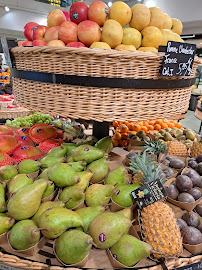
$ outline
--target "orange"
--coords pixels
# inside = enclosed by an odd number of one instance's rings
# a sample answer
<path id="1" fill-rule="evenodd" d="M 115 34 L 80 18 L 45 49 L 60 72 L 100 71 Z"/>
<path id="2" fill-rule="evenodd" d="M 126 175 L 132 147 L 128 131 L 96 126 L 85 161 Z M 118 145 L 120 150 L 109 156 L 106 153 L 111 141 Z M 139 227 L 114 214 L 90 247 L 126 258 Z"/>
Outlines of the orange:
<path id="1" fill-rule="evenodd" d="M 119 143 L 120 146 L 125 147 L 127 146 L 128 142 L 127 140 L 120 140 Z"/>
<path id="2" fill-rule="evenodd" d="M 154 130 L 159 130 L 157 131 L 161 130 L 161 125 L 159 124 L 155 124 L 154 126 Z"/>
<path id="3" fill-rule="evenodd" d="M 155 124 L 155 120 L 150 120 L 148 121 L 150 125 L 154 125 Z"/>
<path id="4" fill-rule="evenodd" d="M 164 129 L 168 128 L 168 124 L 167 123 L 163 123 L 161 126 L 162 129 Z"/>
<path id="5" fill-rule="evenodd" d="M 113 127 L 117 128 L 119 125 L 118 121 L 114 121 L 113 123 Z"/>
<path id="6" fill-rule="evenodd" d="M 122 133 L 121 135 L 121 139 L 125 140 L 128 139 L 128 133 Z"/>
<path id="7" fill-rule="evenodd" d="M 135 125 L 135 123 L 131 123 L 131 131 L 134 131 Z"/>
<path id="8" fill-rule="evenodd" d="M 141 127 L 142 126 L 144 125 L 143 121 L 138 121 L 138 123 Z"/>
<path id="9" fill-rule="evenodd" d="M 130 131 L 129 130 L 128 127 L 124 124 L 123 124 L 119 127 L 120 129 L 121 134 L 122 133 L 126 133 Z"/>
<path id="10" fill-rule="evenodd" d="M 176 125 L 175 126 L 180 129 L 182 128 L 182 124 L 180 123 L 176 123 Z"/>
<path id="11" fill-rule="evenodd" d="M 131 130 L 132 132 L 133 128 L 133 124 L 132 123 L 128 123 L 127 125 L 129 130 Z"/>
<path id="12" fill-rule="evenodd" d="M 144 126 L 140 129 L 146 132 L 147 133 L 148 132 L 148 128 L 145 126 Z"/>
<path id="13" fill-rule="evenodd" d="M 114 139 L 118 141 L 121 140 L 122 135 L 120 134 L 122 133 L 116 132 L 115 133 L 113 137 Z"/>
<path id="14" fill-rule="evenodd" d="M 170 121 L 169 123 L 168 121 L 168 127 L 172 128 L 175 127 L 175 124 Z"/>
<path id="15" fill-rule="evenodd" d="M 139 131 L 141 130 L 141 126 L 139 124 L 135 124 L 134 127 L 134 131 L 138 132 Z"/>
<path id="16" fill-rule="evenodd" d="M 157 119 L 155 123 L 156 124 L 162 125 L 163 123 L 163 119 Z"/>
<path id="17" fill-rule="evenodd" d="M 135 135 L 137 132 L 135 131 L 131 131 L 130 133 Z"/>
<path id="18" fill-rule="evenodd" d="M 153 125 L 149 125 L 148 128 L 148 130 L 154 130 L 154 126 Z"/>
<path id="19" fill-rule="evenodd" d="M 114 136 L 112 139 L 112 143 L 114 147 L 117 147 L 118 145 L 118 141 L 114 139 Z"/>
<path id="20" fill-rule="evenodd" d="M 144 124 L 144 126 L 148 127 L 149 125 L 148 121 L 145 121 Z"/>

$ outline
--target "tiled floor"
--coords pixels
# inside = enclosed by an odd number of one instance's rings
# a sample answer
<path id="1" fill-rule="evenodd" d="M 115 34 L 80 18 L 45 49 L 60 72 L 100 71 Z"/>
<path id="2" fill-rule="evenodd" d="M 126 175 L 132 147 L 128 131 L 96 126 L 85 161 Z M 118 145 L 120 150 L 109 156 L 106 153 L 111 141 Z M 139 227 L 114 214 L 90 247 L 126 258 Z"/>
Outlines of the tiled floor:
<path id="1" fill-rule="evenodd" d="M 181 120 L 180 119 L 180 124 L 181 122 L 184 128 L 189 128 L 193 130 L 197 133 L 198 133 L 201 121 L 197 118 L 195 116 L 193 111 L 188 111 L 185 119 Z M 202 131 L 201 134 L 202 136 Z"/>

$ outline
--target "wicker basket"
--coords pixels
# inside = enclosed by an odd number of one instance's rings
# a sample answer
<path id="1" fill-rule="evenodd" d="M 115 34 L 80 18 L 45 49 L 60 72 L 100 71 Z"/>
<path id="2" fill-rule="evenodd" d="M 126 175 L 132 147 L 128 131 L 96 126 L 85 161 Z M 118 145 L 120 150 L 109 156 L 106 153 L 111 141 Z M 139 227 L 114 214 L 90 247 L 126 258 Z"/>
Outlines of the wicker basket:
<path id="1" fill-rule="evenodd" d="M 202 101 L 200 100 L 199 100 L 196 107 L 195 111 L 195 115 L 198 119 L 202 121 Z"/>
<path id="2" fill-rule="evenodd" d="M 186 113 L 189 103 L 191 87 L 168 89 L 131 89 L 95 87 L 61 84 L 42 82 L 13 77 L 13 87 L 16 100 L 19 104 L 32 110 L 36 110 L 46 113 L 52 113 L 66 117 L 71 117 L 75 119 L 81 119 L 111 122 L 116 119 L 121 121 L 128 120 L 134 121 L 142 119 L 143 120 L 157 118 L 180 118 L 180 115 Z M 16 47 L 11 50 L 14 65 L 20 70 L 71 75 L 110 78 L 145 79 L 165 81 L 171 79 L 168 77 L 159 77 L 159 70 L 162 64 L 163 57 L 161 53 L 143 52 L 137 51 L 133 52 L 125 51 L 107 50 L 83 48 L 37 47 Z M 200 61 L 196 56 L 190 78 L 194 77 L 195 71 Z M 185 79 L 188 77 L 171 77 L 175 80 Z"/>

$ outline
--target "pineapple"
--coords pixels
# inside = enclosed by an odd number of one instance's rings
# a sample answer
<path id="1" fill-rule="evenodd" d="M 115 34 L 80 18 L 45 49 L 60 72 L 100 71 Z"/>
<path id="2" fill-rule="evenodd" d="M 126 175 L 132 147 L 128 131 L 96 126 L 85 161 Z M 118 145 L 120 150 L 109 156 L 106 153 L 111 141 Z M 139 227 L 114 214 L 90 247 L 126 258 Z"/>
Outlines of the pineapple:
<path id="1" fill-rule="evenodd" d="M 156 202 L 144 208 L 141 213 L 142 229 L 143 236 L 145 241 L 152 246 L 153 250 L 153 256 L 156 258 L 167 257 L 175 257 L 179 256 L 182 252 L 182 240 L 178 224 L 176 219 L 172 210 L 165 202 L 161 201 L 156 201 Z M 132 170 L 141 176 L 141 186 L 157 179 L 162 180 L 161 169 L 159 165 L 146 156 L 146 154 L 144 151 L 143 155 L 138 155 L 135 162 L 131 162 L 131 170 Z"/>
<path id="2" fill-rule="evenodd" d="M 194 157 L 195 158 L 201 154 L 202 154 L 202 137 L 201 137 L 197 135 L 197 137 L 196 135 L 197 141 L 194 142 L 192 147 L 190 151 L 191 158 L 192 157 Z"/>
<path id="3" fill-rule="evenodd" d="M 183 156 L 187 156 L 188 154 L 187 149 L 184 143 L 177 141 L 168 141 L 167 143 L 166 141 L 166 146 L 169 147 L 168 151 L 168 155 Z"/>

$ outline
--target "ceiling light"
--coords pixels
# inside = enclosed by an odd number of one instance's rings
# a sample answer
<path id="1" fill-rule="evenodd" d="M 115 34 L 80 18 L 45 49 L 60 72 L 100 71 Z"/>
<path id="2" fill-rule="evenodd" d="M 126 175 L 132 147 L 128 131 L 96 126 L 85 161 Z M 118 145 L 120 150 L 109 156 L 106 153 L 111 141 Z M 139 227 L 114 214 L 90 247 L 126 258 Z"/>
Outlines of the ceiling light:
<path id="1" fill-rule="evenodd" d="M 108 6 L 111 7 L 112 6 L 112 2 L 108 2 Z"/>
<path id="2" fill-rule="evenodd" d="M 4 8 L 6 12 L 10 12 L 8 11 L 10 10 L 8 6 L 5 6 Z"/>
<path id="3" fill-rule="evenodd" d="M 138 0 L 136 1 L 141 2 L 143 0 Z"/>
<path id="4" fill-rule="evenodd" d="M 146 5 L 148 8 L 153 7 L 157 6 L 156 5 L 156 1 L 154 0 L 148 0 L 146 3 Z"/>

